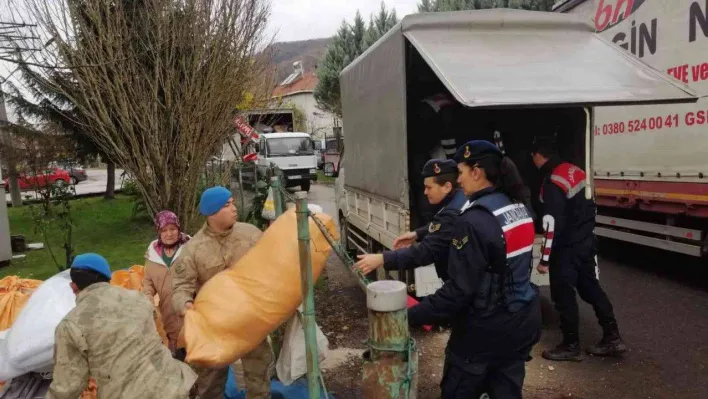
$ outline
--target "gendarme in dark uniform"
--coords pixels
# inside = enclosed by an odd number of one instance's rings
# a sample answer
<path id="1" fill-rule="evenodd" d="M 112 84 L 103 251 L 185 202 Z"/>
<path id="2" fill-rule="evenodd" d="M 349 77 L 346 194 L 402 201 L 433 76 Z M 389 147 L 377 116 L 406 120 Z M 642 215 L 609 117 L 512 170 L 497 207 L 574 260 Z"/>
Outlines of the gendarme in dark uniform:
<path id="1" fill-rule="evenodd" d="M 447 280 L 448 257 L 454 223 L 467 199 L 461 190 L 455 188 L 444 198 L 442 202 L 436 205 L 437 211 L 431 222 L 415 230 L 417 243 L 409 247 L 383 253 L 385 270 L 400 270 L 413 269 L 420 266 L 424 266 L 434 263 L 438 275 L 443 281 Z M 427 162 L 422 171 L 422 178 L 450 175 L 457 177 L 457 164 L 451 160 L 434 159 Z"/>
<path id="2" fill-rule="evenodd" d="M 451 335 L 446 349 L 446 357 L 441 386 L 443 398 L 477 398 L 486 391 L 494 398 L 521 398 L 526 363 L 531 349 L 539 341 L 541 325 L 540 305 L 537 292 L 530 282 L 533 243 L 535 238 L 533 220 L 523 204 L 523 196 L 519 193 L 512 199 L 509 194 L 519 181 L 511 182 L 503 175 L 514 164 L 492 144 L 485 141 L 471 141 L 460 148 L 455 158 L 459 164 L 460 176 L 458 180 L 469 198 L 454 226 L 448 263 L 449 278 L 436 293 L 425 298 L 416 306 L 409 309 L 408 316 L 410 325 L 441 324 L 449 320 L 452 325 Z"/>

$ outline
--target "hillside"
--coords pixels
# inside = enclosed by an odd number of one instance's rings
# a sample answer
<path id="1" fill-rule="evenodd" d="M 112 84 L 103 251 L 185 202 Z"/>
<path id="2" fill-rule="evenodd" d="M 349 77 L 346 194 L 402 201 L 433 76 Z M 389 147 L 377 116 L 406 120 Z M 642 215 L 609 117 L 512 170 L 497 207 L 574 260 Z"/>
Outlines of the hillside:
<path id="1" fill-rule="evenodd" d="M 278 73 L 278 81 L 283 81 L 293 70 L 292 65 L 295 61 L 302 60 L 305 71 L 310 71 L 314 70 L 317 63 L 325 53 L 327 46 L 331 39 L 329 38 L 321 38 L 302 41 L 284 42 L 277 42 L 272 45 L 273 55 L 273 60 L 276 65 Z"/>

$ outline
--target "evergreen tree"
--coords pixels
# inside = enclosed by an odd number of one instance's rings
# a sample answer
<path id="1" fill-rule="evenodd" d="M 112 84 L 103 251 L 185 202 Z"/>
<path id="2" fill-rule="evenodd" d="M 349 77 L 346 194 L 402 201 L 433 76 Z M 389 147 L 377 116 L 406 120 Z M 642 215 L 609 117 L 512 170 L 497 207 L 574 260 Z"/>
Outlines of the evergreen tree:
<path id="1" fill-rule="evenodd" d="M 366 48 L 372 45 L 398 23 L 397 15 L 395 9 L 394 9 L 389 12 L 386 8 L 385 4 L 382 1 L 379 13 L 374 16 L 371 16 L 368 28 L 364 39 Z"/>
<path id="2" fill-rule="evenodd" d="M 314 93 L 319 108 L 332 113 L 341 117 L 341 109 L 339 75 L 343 69 L 399 22 L 395 10 L 388 11 L 383 2 L 380 11 L 375 15 L 370 16 L 370 21 L 367 28 L 360 13 L 356 14 L 353 24 L 343 21 L 337 33 L 330 44 L 323 58 L 318 65 L 317 74 L 319 81 Z"/>
<path id="3" fill-rule="evenodd" d="M 506 8 L 521 9 L 539 11 L 551 11 L 553 6 L 554 0 L 422 0 L 418 5 L 419 12 L 433 12 L 454 11 L 499 8 Z"/>

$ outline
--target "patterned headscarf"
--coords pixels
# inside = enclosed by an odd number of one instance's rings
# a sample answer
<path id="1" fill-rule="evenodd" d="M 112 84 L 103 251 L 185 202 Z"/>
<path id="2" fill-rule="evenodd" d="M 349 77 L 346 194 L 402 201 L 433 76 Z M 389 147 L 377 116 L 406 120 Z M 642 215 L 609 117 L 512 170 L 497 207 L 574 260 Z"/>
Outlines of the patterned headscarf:
<path id="1" fill-rule="evenodd" d="M 181 246 L 188 241 L 190 237 L 182 232 L 177 215 L 170 211 L 165 210 L 158 213 L 155 217 L 155 226 L 158 236 L 156 244 L 156 249 L 160 255 L 165 248 L 173 248 Z M 160 231 L 169 224 L 173 224 L 179 229 L 179 236 L 177 242 L 170 246 L 165 245 L 161 240 Z"/>

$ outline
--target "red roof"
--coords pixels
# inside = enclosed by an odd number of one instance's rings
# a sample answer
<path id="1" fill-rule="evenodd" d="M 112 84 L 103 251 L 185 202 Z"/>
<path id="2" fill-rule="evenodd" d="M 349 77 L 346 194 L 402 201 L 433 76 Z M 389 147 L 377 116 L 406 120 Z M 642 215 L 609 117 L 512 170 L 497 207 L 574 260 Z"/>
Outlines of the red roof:
<path id="1" fill-rule="evenodd" d="M 273 90 L 272 97 L 287 96 L 299 92 L 313 92 L 318 82 L 318 78 L 314 72 L 308 72 L 292 83 L 287 85 L 279 85 Z"/>

